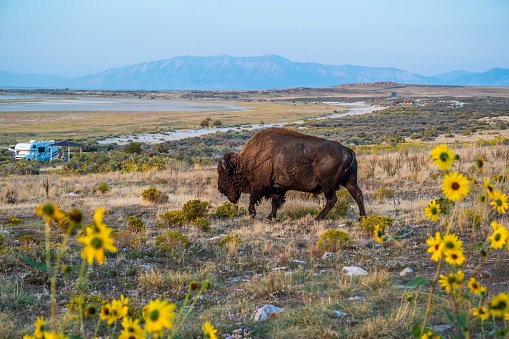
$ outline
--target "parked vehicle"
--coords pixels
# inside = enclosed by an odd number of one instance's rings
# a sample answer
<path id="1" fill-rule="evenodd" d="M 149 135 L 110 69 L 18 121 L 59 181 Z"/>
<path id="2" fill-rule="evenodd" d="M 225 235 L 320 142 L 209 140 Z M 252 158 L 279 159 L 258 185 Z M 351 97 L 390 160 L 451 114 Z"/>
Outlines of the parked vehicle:
<path id="1" fill-rule="evenodd" d="M 50 145 L 55 144 L 55 140 L 45 141 L 30 140 L 28 143 L 19 143 L 15 145 L 14 151 L 15 159 L 20 160 L 28 160 L 49 161 L 56 158 L 59 154 L 59 150 L 58 146 L 52 146 Z"/>

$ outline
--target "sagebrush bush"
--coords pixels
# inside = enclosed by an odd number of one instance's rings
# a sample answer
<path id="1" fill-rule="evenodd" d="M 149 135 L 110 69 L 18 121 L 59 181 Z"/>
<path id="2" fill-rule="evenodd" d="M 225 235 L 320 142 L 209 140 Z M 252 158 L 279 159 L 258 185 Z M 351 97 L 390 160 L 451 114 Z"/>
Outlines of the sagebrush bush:
<path id="1" fill-rule="evenodd" d="M 348 234 L 342 231 L 334 229 L 329 229 L 320 236 L 317 242 L 317 246 L 320 250 L 328 252 L 336 252 L 351 243 L 350 238 Z"/>
<path id="2" fill-rule="evenodd" d="M 372 234 L 374 233 L 375 227 L 379 227 L 380 231 L 384 231 L 386 227 L 391 226 L 393 223 L 393 219 L 389 218 L 390 217 L 381 216 L 374 214 L 369 215 L 369 216 L 361 218 L 360 222 L 359 223 L 360 228 L 367 233 Z"/>
<path id="3" fill-rule="evenodd" d="M 372 194 L 373 199 L 379 203 L 383 203 L 384 201 L 394 199 L 394 190 L 389 189 L 382 187 L 381 187 Z"/>
<path id="4" fill-rule="evenodd" d="M 127 227 L 130 232 L 135 233 L 144 233 L 146 228 L 144 222 L 139 218 L 135 216 L 130 216 L 127 222 Z"/>
<path id="5" fill-rule="evenodd" d="M 185 203 L 182 208 L 182 211 L 187 221 L 192 222 L 199 218 L 207 218 L 209 212 L 212 208 L 211 204 L 207 202 L 203 202 L 200 200 L 192 200 Z"/>
<path id="6" fill-rule="evenodd" d="M 214 213 L 214 216 L 218 218 L 231 218 L 241 216 L 246 214 L 246 210 L 244 208 L 230 202 L 225 202 L 224 204 L 217 207 Z"/>
<path id="7" fill-rule="evenodd" d="M 230 243 L 235 243 L 238 245 L 240 245 L 242 241 L 241 241 L 240 237 L 236 234 L 231 234 L 222 238 L 217 244 L 220 247 L 224 247 L 222 248 L 228 247 Z"/>
<path id="8" fill-rule="evenodd" d="M 332 219 L 338 219 L 344 217 L 349 209 L 351 209 L 351 203 L 353 199 L 347 190 L 341 190 L 336 193 L 337 199 L 337 201 L 333 208 L 331 209 L 327 215 L 327 218 Z"/>
<path id="9" fill-rule="evenodd" d="M 9 219 L 7 225 L 8 226 L 13 226 L 23 223 L 22 219 L 16 217 L 10 216 L 9 215 Z"/>
<path id="10" fill-rule="evenodd" d="M 168 196 L 165 194 L 159 191 L 154 187 L 150 187 L 142 192 L 142 197 L 144 201 L 147 201 L 151 203 L 160 204 L 166 203 L 168 200 Z"/>
<path id="11" fill-rule="evenodd" d="M 191 243 L 186 236 L 178 232 L 173 231 L 169 231 L 162 234 L 156 237 L 156 247 L 161 250 L 166 251 L 170 251 L 180 247 L 190 247 Z"/>
<path id="12" fill-rule="evenodd" d="M 185 223 L 186 219 L 185 215 L 184 214 L 181 210 L 172 210 L 158 215 L 158 227 L 161 228 L 176 228 L 181 226 Z"/>
<path id="13" fill-rule="evenodd" d="M 99 185 L 96 189 L 98 191 L 102 193 L 103 194 L 104 194 L 110 191 L 110 185 L 106 183 L 103 183 Z"/>
<path id="14" fill-rule="evenodd" d="M 210 221 L 207 219 L 203 217 L 199 217 L 190 222 L 193 226 L 202 231 L 207 232 L 210 230 Z"/>

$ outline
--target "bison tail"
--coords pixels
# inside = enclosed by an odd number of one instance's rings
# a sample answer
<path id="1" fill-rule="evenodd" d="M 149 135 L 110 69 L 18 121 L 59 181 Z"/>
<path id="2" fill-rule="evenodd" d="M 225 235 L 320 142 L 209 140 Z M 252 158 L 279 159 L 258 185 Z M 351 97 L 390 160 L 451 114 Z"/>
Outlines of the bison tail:
<path id="1" fill-rule="evenodd" d="M 347 151 L 351 154 L 352 158 L 352 160 L 350 164 L 345 170 L 344 172 L 345 174 L 349 172 L 352 168 L 356 162 L 356 156 L 355 152 L 351 149 L 347 147 L 345 147 Z"/>

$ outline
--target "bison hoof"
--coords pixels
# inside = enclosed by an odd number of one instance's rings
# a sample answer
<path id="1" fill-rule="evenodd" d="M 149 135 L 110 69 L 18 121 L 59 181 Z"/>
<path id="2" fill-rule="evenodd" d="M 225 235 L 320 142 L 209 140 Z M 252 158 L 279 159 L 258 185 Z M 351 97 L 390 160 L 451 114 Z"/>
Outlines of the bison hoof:
<path id="1" fill-rule="evenodd" d="M 249 215 L 251 219 L 255 219 L 254 218 L 256 215 L 256 213 L 252 213 Z"/>

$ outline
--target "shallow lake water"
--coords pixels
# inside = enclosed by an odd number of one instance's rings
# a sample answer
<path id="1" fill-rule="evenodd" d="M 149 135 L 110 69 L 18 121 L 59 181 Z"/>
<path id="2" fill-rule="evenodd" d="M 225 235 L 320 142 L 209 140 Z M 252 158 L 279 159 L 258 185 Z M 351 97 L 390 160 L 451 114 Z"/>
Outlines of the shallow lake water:
<path id="1" fill-rule="evenodd" d="M 108 98 L 86 97 L 62 97 L 14 95 L 0 95 L 0 112 L 68 112 L 91 111 L 124 111 L 135 112 L 139 111 L 152 112 L 206 112 L 219 111 L 223 112 L 238 111 L 247 111 L 245 107 L 227 104 L 194 102 L 190 101 L 153 100 L 129 98 Z"/>

